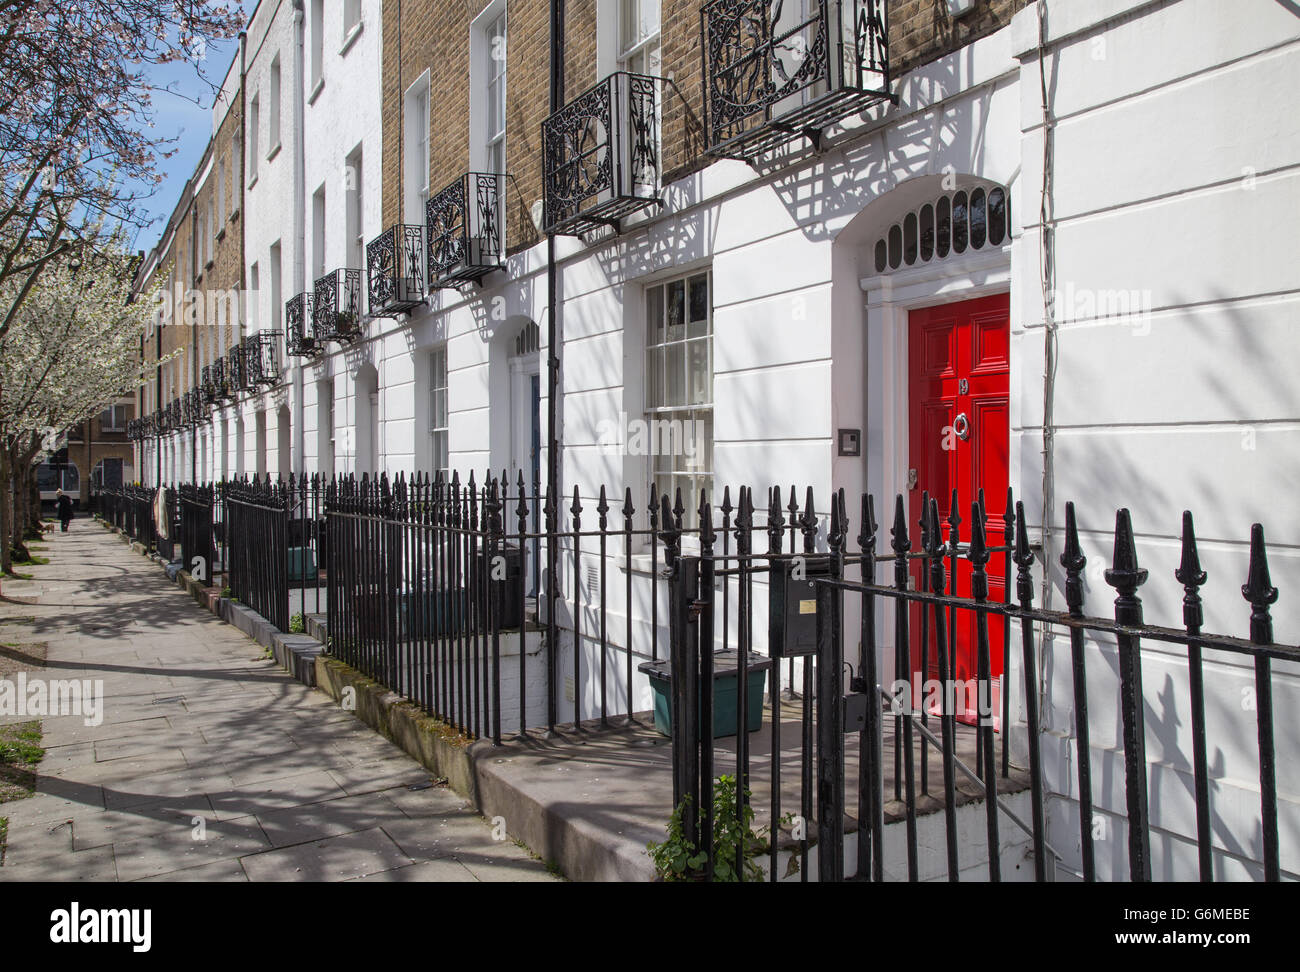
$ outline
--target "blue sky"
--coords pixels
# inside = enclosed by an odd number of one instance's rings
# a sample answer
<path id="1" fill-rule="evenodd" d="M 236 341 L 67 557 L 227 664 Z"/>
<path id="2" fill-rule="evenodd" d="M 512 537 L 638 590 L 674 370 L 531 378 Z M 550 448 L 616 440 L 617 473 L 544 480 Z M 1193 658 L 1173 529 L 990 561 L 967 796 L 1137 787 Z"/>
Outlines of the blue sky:
<path id="1" fill-rule="evenodd" d="M 201 159 L 212 132 L 213 85 L 219 85 L 238 51 L 238 38 L 233 38 L 219 44 L 209 44 L 204 54 L 201 66 L 211 85 L 201 79 L 198 66 L 193 62 L 179 62 L 151 67 L 147 75 L 151 84 L 172 89 L 177 95 L 160 90 L 154 92 L 155 123 L 158 137 L 177 139 L 174 156 L 157 161 L 157 170 L 164 178 L 150 197 L 140 201 L 139 210 L 144 218 L 154 220 L 137 234 L 135 248 L 148 251 L 156 244 L 186 183 Z M 255 0 L 245 0 L 238 4 L 248 15 L 255 6 Z"/>

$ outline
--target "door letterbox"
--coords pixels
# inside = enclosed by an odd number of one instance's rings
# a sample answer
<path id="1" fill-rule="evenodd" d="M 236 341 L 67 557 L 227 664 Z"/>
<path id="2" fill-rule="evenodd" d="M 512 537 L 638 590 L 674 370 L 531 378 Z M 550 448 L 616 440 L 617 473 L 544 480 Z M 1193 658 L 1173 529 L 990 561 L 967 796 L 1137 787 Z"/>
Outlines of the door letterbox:
<path id="1" fill-rule="evenodd" d="M 771 559 L 769 629 L 769 653 L 776 658 L 816 655 L 817 592 L 814 578 L 831 576 L 831 562 L 829 554 L 795 554 Z"/>

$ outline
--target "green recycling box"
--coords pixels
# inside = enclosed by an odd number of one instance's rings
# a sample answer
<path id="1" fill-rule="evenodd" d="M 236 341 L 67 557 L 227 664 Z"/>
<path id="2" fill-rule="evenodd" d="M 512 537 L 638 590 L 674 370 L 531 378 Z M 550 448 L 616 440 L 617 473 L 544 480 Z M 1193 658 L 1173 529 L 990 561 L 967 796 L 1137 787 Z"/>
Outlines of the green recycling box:
<path id="1" fill-rule="evenodd" d="M 738 702 L 738 652 L 734 650 L 714 653 L 713 734 L 714 739 L 736 735 Z M 648 675 L 654 696 L 654 716 L 655 728 L 664 735 L 672 735 L 671 710 L 672 676 L 670 659 L 651 662 L 645 662 L 638 666 L 638 670 Z M 748 698 L 746 726 L 747 732 L 755 732 L 761 728 L 763 703 L 767 672 L 771 665 L 770 658 L 750 652 L 748 656 L 747 686 Z"/>

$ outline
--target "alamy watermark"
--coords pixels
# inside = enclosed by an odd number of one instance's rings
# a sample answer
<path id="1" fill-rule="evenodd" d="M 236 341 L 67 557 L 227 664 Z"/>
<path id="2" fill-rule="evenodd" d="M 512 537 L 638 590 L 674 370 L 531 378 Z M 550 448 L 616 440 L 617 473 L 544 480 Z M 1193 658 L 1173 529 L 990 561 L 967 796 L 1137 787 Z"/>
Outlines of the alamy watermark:
<path id="1" fill-rule="evenodd" d="M 103 703 L 104 691 L 102 679 L 92 680 L 28 678 L 27 673 L 20 671 L 15 679 L 0 679 L 0 717 L 42 718 L 56 716 L 81 716 L 86 727 L 99 726 L 103 720 Z"/>
<path id="2" fill-rule="evenodd" d="M 610 455 L 618 454 L 633 456 L 680 456 L 687 460 L 688 467 L 706 458 L 708 450 L 708 424 L 700 419 L 664 418 L 630 419 L 625 412 L 620 412 L 617 420 L 603 419 L 598 423 L 597 432 L 601 454 Z"/>
<path id="3" fill-rule="evenodd" d="M 1001 676 L 982 683 L 978 679 L 922 680 L 919 672 L 913 672 L 910 679 L 894 679 L 889 688 L 891 714 L 898 715 L 914 714 L 913 701 L 920 698 L 922 710 L 930 713 L 963 714 L 977 714 L 980 725 L 993 725 L 998 713 L 993 698 L 994 685 L 1000 688 Z"/>

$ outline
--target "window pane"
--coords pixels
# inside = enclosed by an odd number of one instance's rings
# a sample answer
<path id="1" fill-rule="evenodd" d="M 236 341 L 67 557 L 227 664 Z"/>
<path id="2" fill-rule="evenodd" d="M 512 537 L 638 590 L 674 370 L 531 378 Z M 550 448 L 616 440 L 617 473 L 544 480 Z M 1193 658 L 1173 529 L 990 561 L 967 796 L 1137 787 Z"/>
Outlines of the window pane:
<path id="1" fill-rule="evenodd" d="M 968 237 L 968 226 L 967 197 L 965 192 L 957 192 L 953 198 L 952 209 L 953 231 L 953 252 L 960 254 L 966 249 Z"/>
<path id="2" fill-rule="evenodd" d="M 904 220 L 904 245 L 903 254 L 904 262 L 910 266 L 916 261 L 918 244 L 917 235 L 917 218 L 915 213 L 908 213 Z"/>
<path id="3" fill-rule="evenodd" d="M 933 255 L 934 245 L 934 209 L 929 203 L 922 207 L 920 215 L 920 256 L 922 261 L 929 261 Z"/>
<path id="4" fill-rule="evenodd" d="M 708 283 L 707 275 L 702 274 L 691 278 L 689 282 L 690 288 L 689 320 L 693 323 L 707 321 L 709 310 Z"/>
<path id="5" fill-rule="evenodd" d="M 662 397 L 663 393 L 662 384 L 663 360 L 664 351 L 662 347 L 652 347 L 647 349 L 646 356 L 646 403 L 649 408 L 656 408 L 663 405 Z"/>
<path id="6" fill-rule="evenodd" d="M 666 372 L 666 399 L 665 404 L 672 406 L 684 404 L 686 399 L 685 374 L 685 343 L 674 343 L 667 346 Z"/>
<path id="7" fill-rule="evenodd" d="M 1001 188 L 995 188 L 988 194 L 988 242 L 993 245 L 1000 245 L 1006 234 L 1005 194 Z"/>
<path id="8" fill-rule="evenodd" d="M 943 196 L 938 200 L 937 209 L 938 224 L 936 238 L 936 253 L 941 258 L 946 257 L 949 251 L 951 238 L 951 204 L 947 196 Z"/>
<path id="9" fill-rule="evenodd" d="M 985 243 L 985 190 L 979 187 L 971 195 L 970 222 L 970 244 L 973 249 L 980 249 Z"/>
<path id="10" fill-rule="evenodd" d="M 667 341 L 679 341 L 684 338 L 685 310 L 685 281 L 672 281 L 668 286 L 667 301 L 667 324 L 668 328 Z"/>
<path id="11" fill-rule="evenodd" d="M 661 344 L 664 340 L 663 303 L 663 286 L 655 286 L 647 290 L 647 326 L 648 344 Z"/>
<path id="12" fill-rule="evenodd" d="M 688 392 L 690 404 L 708 404 L 710 400 L 709 357 L 709 338 L 699 338 L 687 342 Z"/>

